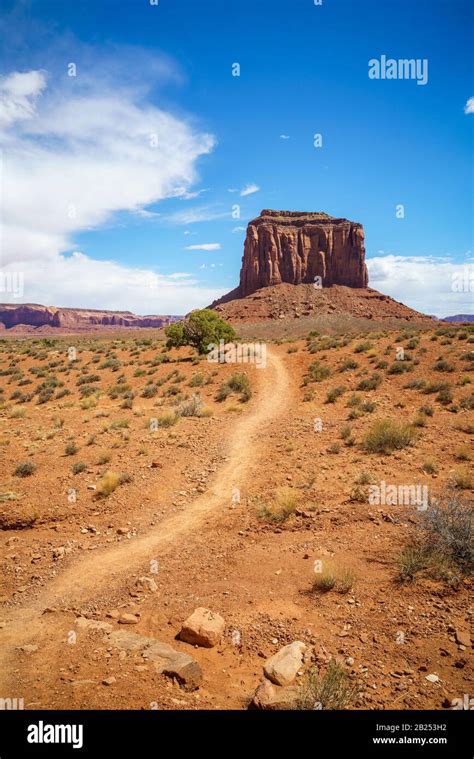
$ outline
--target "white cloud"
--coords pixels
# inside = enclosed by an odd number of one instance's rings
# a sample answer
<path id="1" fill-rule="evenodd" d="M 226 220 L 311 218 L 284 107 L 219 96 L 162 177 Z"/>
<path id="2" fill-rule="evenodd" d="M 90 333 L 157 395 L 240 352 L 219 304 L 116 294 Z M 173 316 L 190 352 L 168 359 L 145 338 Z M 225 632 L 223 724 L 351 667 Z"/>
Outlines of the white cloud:
<path id="1" fill-rule="evenodd" d="M 198 283 L 187 282 L 188 294 L 183 298 L 183 284 L 176 281 L 133 267 L 120 266 L 111 261 L 95 261 L 90 254 L 76 253 L 71 257 L 63 255 L 75 249 L 74 236 L 85 230 L 92 230 L 110 221 L 116 212 L 128 212 L 149 219 L 160 215 L 146 207 L 163 199 L 185 195 L 197 178 L 195 161 L 212 150 L 215 141 L 212 135 L 200 132 L 183 118 L 161 110 L 149 101 L 147 88 L 152 82 L 121 85 L 121 81 L 96 80 L 89 74 L 72 81 L 40 71 L 15 72 L 0 80 L 0 147 L 3 153 L 3 217 L 0 262 L 5 269 L 25 272 L 25 298 L 30 301 L 97 307 L 143 308 L 144 304 L 138 293 L 139 285 L 154 291 L 146 310 L 177 310 L 180 303 L 187 310 L 197 302 L 207 303 L 216 293 L 201 292 Z M 177 304 L 173 307 L 172 294 L 175 290 Z M 158 285 L 163 289 L 163 303 Z M 153 286 L 147 285 L 149 275 Z"/>
<path id="2" fill-rule="evenodd" d="M 285 140 L 289 140 L 290 138 L 290 136 L 285 134 L 280 134 L 280 139 Z"/>
<path id="3" fill-rule="evenodd" d="M 367 259 L 369 274 L 369 286 L 384 293 L 417 310 L 429 314 L 434 314 L 441 317 L 461 313 L 473 313 L 474 267 L 469 258 L 462 262 L 456 263 L 446 258 L 439 258 L 426 256 L 401 256 L 390 254 Z"/>
<path id="4" fill-rule="evenodd" d="M 30 302 L 67 307 L 101 308 L 115 310 L 130 310 L 139 314 L 184 314 L 195 308 L 204 307 L 225 293 L 225 288 L 215 288 L 204 286 L 189 274 L 178 272 L 168 275 L 162 275 L 150 269 L 122 265 L 112 261 L 93 260 L 79 251 L 69 256 L 59 255 L 43 259 L 41 276 L 35 262 L 25 262 L 20 269 L 24 279 L 24 291 L 21 298 L 16 298 L 11 294 L 0 291 L 0 302 Z M 19 270 L 14 264 L 5 267 L 4 272 Z"/>
<path id="5" fill-rule="evenodd" d="M 244 232 L 245 231 L 245 227 L 241 226 L 237 226 L 232 229 L 232 233 Z"/>
<path id="6" fill-rule="evenodd" d="M 204 244 L 198 244 L 186 246 L 185 250 L 195 250 L 208 251 L 221 250 L 221 243 L 206 243 Z"/>
<path id="7" fill-rule="evenodd" d="M 173 224 L 186 225 L 190 224 L 216 220 L 228 217 L 231 215 L 231 211 L 223 211 L 214 206 L 201 206 L 181 211 L 173 212 L 166 217 L 166 221 L 167 221 Z"/>
<path id="8" fill-rule="evenodd" d="M 7 127 L 15 122 L 21 120 L 30 119 L 35 115 L 36 100 L 46 86 L 46 79 L 43 71 L 31 71 L 26 73 L 14 72 L 8 76 L 0 77 L 0 127 Z"/>
<path id="9" fill-rule="evenodd" d="M 473 114 L 474 112 L 474 97 L 470 97 L 467 101 L 464 108 L 464 113 L 467 114 Z"/>
<path id="10" fill-rule="evenodd" d="M 257 192 L 260 191 L 260 187 L 254 183 L 250 183 L 245 186 L 240 192 L 240 196 L 246 196 Z"/>

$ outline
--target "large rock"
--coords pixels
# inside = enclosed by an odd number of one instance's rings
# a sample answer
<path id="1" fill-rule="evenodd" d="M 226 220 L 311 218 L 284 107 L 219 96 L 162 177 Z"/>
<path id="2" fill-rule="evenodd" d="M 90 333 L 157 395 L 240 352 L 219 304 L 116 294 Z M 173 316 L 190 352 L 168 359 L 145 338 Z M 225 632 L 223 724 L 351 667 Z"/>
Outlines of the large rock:
<path id="1" fill-rule="evenodd" d="M 299 640 L 285 646 L 267 660 L 264 666 L 264 670 L 265 676 L 275 684 L 282 686 L 290 685 L 294 681 L 297 674 L 303 663 L 303 659 L 306 649 L 306 645 Z"/>
<path id="2" fill-rule="evenodd" d="M 323 287 L 334 285 L 343 285 L 356 288 L 366 288 L 368 283 L 368 275 L 365 260 L 364 233 L 362 225 L 343 218 L 336 218 L 321 212 L 313 213 L 263 210 L 260 216 L 249 223 L 244 248 L 238 296 L 244 297 L 263 287 L 285 283 L 296 284 L 315 283 L 315 277 L 321 277 Z"/>
<path id="3" fill-rule="evenodd" d="M 220 643 L 225 629 L 225 620 L 219 615 L 203 607 L 199 607 L 193 613 L 184 623 L 179 634 L 180 639 L 190 644 L 210 648 Z"/>
<path id="4" fill-rule="evenodd" d="M 176 678 L 186 690 L 194 690 L 199 687 L 202 680 L 202 671 L 199 663 L 186 653 L 177 651 L 167 644 L 150 637 L 140 635 L 132 632 L 119 630 L 112 632 L 107 638 L 107 642 L 113 647 L 125 652 L 135 654 L 139 653 L 143 658 L 152 661 L 156 671 L 161 674 Z"/>
<path id="5" fill-rule="evenodd" d="M 160 642 L 156 642 L 151 646 L 146 648 L 142 654 L 143 658 L 148 659 L 152 661 L 157 672 L 169 676 L 176 678 L 187 690 L 194 690 L 199 687 L 202 680 L 202 671 L 199 663 L 186 653 L 178 652 L 168 645 Z"/>
<path id="6" fill-rule="evenodd" d="M 252 706 L 257 709 L 268 710 L 286 710 L 294 708 L 297 700 L 297 688 L 294 686 L 283 687 L 273 684 L 269 680 L 265 679 L 258 687 L 254 695 L 252 702 Z"/>

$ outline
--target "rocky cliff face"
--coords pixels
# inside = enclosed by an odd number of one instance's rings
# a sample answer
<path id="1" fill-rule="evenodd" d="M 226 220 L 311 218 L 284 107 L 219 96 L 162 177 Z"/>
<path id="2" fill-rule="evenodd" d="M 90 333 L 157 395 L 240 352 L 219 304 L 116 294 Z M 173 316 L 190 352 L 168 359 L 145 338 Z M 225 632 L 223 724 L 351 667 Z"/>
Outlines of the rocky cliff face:
<path id="1" fill-rule="evenodd" d="M 136 328 L 149 327 L 159 328 L 177 319 L 173 316 L 138 316 L 128 311 L 104 311 L 89 309 L 55 308 L 34 304 L 0 304 L 0 328 L 9 329 L 17 327 L 24 327 L 41 328 L 46 327 L 67 330 L 86 330 L 101 327 L 132 327 Z"/>
<path id="2" fill-rule="evenodd" d="M 231 297 L 245 297 L 263 287 L 284 283 L 295 284 L 315 283 L 315 277 L 322 277 L 322 286 L 341 285 L 357 288 L 367 288 L 368 275 L 365 263 L 364 231 L 361 224 L 330 216 L 324 213 L 312 213 L 263 210 L 259 217 L 249 223 L 245 242 L 239 286 Z"/>

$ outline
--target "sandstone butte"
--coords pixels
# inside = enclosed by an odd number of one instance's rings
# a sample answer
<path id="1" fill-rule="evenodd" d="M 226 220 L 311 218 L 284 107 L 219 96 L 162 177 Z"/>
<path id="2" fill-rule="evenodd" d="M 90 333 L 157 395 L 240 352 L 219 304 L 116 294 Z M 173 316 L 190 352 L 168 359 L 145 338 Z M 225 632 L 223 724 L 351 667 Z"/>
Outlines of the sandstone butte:
<path id="1" fill-rule="evenodd" d="M 230 320 L 262 320 L 276 318 L 341 314 L 371 318 L 400 318 L 410 320 L 425 320 L 430 319 L 368 286 L 368 274 L 365 258 L 364 230 L 361 224 L 344 218 L 337 218 L 323 212 L 278 211 L 266 209 L 248 224 L 238 287 L 210 305 Z"/>
<path id="2" fill-rule="evenodd" d="M 315 277 L 321 277 L 322 286 L 343 285 L 350 287 L 365 288 L 368 283 L 368 274 L 365 262 L 364 231 L 361 224 L 319 212 L 311 213 L 263 210 L 260 216 L 249 223 L 244 248 L 239 289 L 239 297 L 244 297 L 263 287 L 284 283 L 297 284 L 315 283 Z"/>

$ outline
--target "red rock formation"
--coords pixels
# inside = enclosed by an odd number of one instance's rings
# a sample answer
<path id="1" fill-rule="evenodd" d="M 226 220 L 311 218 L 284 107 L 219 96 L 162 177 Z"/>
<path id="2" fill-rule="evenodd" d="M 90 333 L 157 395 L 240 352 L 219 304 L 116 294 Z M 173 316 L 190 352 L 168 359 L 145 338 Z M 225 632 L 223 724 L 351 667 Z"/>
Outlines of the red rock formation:
<path id="1" fill-rule="evenodd" d="M 365 261 L 364 232 L 361 224 L 330 216 L 324 213 L 311 213 L 263 210 L 260 216 L 248 224 L 239 286 L 232 297 L 244 297 L 263 287 L 277 285 L 282 283 L 297 284 L 314 283 L 316 277 L 322 277 L 322 287 L 337 285 L 361 288 L 367 287 L 368 277 Z"/>
<path id="2" fill-rule="evenodd" d="M 81 309 L 48 307 L 36 304 L 0 304 L 0 328 L 9 329 L 22 326 L 37 328 L 48 327 L 60 330 L 87 330 L 96 327 L 130 327 L 134 328 L 151 327 L 159 328 L 177 319 L 173 316 L 139 316 L 127 311 L 108 311 L 89 309 Z"/>

